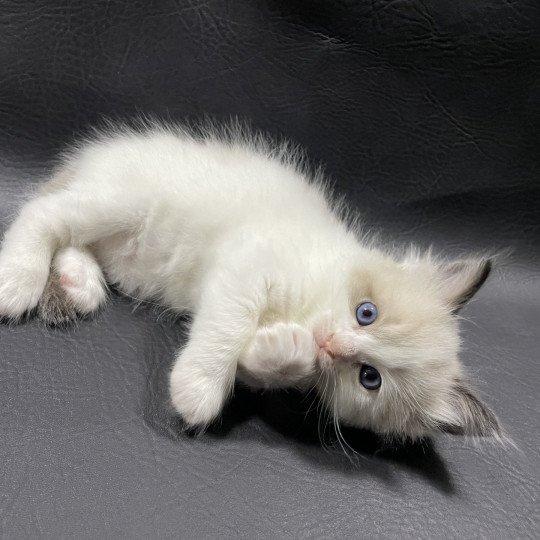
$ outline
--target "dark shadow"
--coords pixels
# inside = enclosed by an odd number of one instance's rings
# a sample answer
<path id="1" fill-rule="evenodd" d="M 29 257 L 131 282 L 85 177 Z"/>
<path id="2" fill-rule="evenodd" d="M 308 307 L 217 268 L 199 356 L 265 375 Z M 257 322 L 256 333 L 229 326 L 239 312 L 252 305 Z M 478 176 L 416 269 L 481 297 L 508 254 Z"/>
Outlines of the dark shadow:
<path id="1" fill-rule="evenodd" d="M 408 441 L 391 440 L 380 436 L 370 431 L 341 426 L 342 439 L 340 443 L 333 425 L 321 422 L 324 416 L 314 403 L 314 397 L 308 397 L 295 391 L 254 394 L 245 389 L 238 389 L 235 399 L 224 412 L 225 418 L 229 415 L 237 417 L 237 410 L 249 405 L 248 399 L 257 401 L 256 416 L 267 427 L 269 434 L 269 444 L 289 444 L 294 440 L 296 449 L 306 458 L 320 466 L 351 474 L 372 474 L 390 484 L 394 483 L 393 466 L 399 466 L 423 477 L 441 491 L 450 494 L 456 491 L 447 466 L 438 453 L 432 440 Z M 222 426 L 218 426 L 220 435 L 226 434 Z M 227 419 L 227 423 L 232 425 L 232 419 Z"/>
<path id="2" fill-rule="evenodd" d="M 176 330 L 176 338 L 170 326 L 166 325 L 162 339 L 156 340 L 150 346 L 147 357 L 147 384 L 143 404 L 143 417 L 148 426 L 162 436 L 175 440 L 190 437 L 209 442 L 216 439 L 233 438 L 240 441 L 258 439 L 268 446 L 291 446 L 305 458 L 317 466 L 348 474 L 373 475 L 390 484 L 397 483 L 396 467 L 408 470 L 422 477 L 443 493 L 452 494 L 456 491 L 453 481 L 446 465 L 431 440 L 412 442 L 391 441 L 368 431 L 343 427 L 342 432 L 347 444 L 342 446 L 338 443 L 334 429 L 329 426 L 324 429 L 319 426 L 320 416 L 314 408 L 313 399 L 294 391 L 255 393 L 237 384 L 234 397 L 226 407 L 220 419 L 202 434 L 188 431 L 182 421 L 175 413 L 169 401 L 168 388 L 168 376 L 171 364 L 163 361 L 166 354 L 171 359 L 180 339 Z"/>

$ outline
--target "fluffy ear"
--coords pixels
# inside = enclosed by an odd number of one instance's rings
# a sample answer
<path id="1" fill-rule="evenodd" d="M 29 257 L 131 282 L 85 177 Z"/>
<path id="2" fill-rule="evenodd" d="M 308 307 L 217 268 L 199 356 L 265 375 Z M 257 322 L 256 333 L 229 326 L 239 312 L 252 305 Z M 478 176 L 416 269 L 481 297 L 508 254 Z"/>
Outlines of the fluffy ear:
<path id="1" fill-rule="evenodd" d="M 498 420 L 494 413 L 477 397 L 473 393 L 465 384 L 458 382 L 454 387 L 450 407 L 453 409 L 451 414 L 453 418 L 451 422 L 439 425 L 441 431 L 457 435 L 462 435 L 486 437 L 501 437 L 502 431 Z"/>
<path id="2" fill-rule="evenodd" d="M 440 265 L 437 268 L 437 277 L 439 284 L 440 291 L 444 299 L 452 309 L 452 313 L 457 313 L 474 295 L 486 280 L 492 268 L 492 261 L 489 259 L 466 259 Z"/>

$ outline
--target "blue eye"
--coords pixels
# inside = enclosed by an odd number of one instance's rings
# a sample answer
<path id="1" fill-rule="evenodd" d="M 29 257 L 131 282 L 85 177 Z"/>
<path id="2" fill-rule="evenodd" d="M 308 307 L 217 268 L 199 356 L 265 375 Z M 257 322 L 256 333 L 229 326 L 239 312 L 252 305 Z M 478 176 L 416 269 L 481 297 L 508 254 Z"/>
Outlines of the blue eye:
<path id="1" fill-rule="evenodd" d="M 366 302 L 359 305 L 356 310 L 356 316 L 358 323 L 362 326 L 366 326 L 372 324 L 377 318 L 378 312 L 377 308 L 372 302 Z"/>
<path id="2" fill-rule="evenodd" d="M 382 379 L 380 373 L 376 369 L 371 366 L 367 365 L 363 365 L 360 372 L 359 378 L 361 385 L 368 390 L 376 390 L 381 387 Z"/>

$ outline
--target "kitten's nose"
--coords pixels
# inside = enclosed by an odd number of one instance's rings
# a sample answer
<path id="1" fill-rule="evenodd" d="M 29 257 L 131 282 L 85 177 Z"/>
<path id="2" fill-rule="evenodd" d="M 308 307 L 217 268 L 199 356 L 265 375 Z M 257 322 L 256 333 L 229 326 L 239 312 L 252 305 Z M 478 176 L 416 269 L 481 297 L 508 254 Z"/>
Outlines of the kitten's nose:
<path id="1" fill-rule="evenodd" d="M 330 343 L 334 335 L 333 333 L 323 337 L 316 337 L 316 341 L 319 348 L 325 352 L 330 356 L 333 358 L 334 354 L 331 348 L 330 347 Z"/>

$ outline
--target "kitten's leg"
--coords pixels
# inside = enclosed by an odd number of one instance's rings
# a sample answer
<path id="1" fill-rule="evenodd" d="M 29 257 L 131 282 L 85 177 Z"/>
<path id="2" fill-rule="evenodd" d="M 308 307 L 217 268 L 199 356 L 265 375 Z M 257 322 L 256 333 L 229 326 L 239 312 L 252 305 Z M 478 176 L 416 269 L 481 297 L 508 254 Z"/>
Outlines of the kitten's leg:
<path id="1" fill-rule="evenodd" d="M 187 345 L 177 356 L 170 378 L 170 391 L 172 403 L 187 424 L 193 427 L 204 427 L 211 423 L 220 413 L 234 386 L 238 358 L 247 344 L 254 336 L 262 307 L 266 301 L 266 290 L 262 284 L 254 283 L 253 277 L 247 275 L 243 280 L 240 274 L 231 274 L 220 272 L 210 287 L 205 287 L 199 308 L 196 312 Z"/>
<path id="2" fill-rule="evenodd" d="M 32 210 L 36 205 L 34 200 L 25 206 L 16 220 L 5 234 L 0 255 L 0 318 L 18 319 L 26 311 L 36 306 L 46 284 L 54 246 L 49 241 L 42 241 L 37 232 L 35 218 L 32 214 Z"/>
<path id="3" fill-rule="evenodd" d="M 77 315 L 87 315 L 97 310 L 106 298 L 106 286 L 103 274 L 96 260 L 90 251 L 85 248 L 66 247 L 59 250 L 54 256 L 48 281 L 38 305 L 38 310 L 40 317 L 50 324 L 55 325 L 62 324 L 75 319 Z"/>
<path id="4" fill-rule="evenodd" d="M 238 378 L 250 386 L 257 388 L 284 388 L 293 386 L 301 388 L 307 387 L 314 382 L 316 374 L 316 359 L 319 348 L 316 343 L 312 332 L 297 323 L 280 322 L 275 324 L 259 328 L 254 338 L 242 355 L 239 360 Z"/>
<path id="5" fill-rule="evenodd" d="M 16 220 L 6 232 L 0 253 L 0 317 L 19 318 L 25 311 L 33 309 L 37 304 L 44 291 L 48 279 L 52 256 L 58 248 L 69 245 L 88 245 L 109 234 L 132 226 L 132 222 L 140 219 L 141 214 L 139 202 L 107 194 L 100 196 L 90 192 L 77 193 L 66 190 L 36 198 L 25 205 Z"/>

